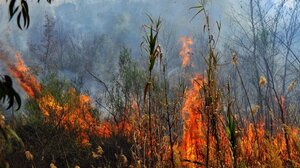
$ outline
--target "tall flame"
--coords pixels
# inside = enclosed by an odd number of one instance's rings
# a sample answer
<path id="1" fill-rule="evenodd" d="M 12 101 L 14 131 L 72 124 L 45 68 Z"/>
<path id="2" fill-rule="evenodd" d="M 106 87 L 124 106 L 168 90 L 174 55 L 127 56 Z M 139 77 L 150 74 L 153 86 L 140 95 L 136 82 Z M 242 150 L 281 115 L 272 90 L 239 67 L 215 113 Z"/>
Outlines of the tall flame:
<path id="1" fill-rule="evenodd" d="M 217 126 L 219 142 L 220 149 L 224 152 L 217 151 L 217 141 L 212 132 L 217 130 L 212 130 L 208 136 L 209 140 L 209 148 L 212 154 L 209 155 L 209 159 L 206 154 L 207 136 L 207 132 L 208 124 L 207 117 L 204 104 L 205 104 L 205 99 L 202 93 L 206 81 L 204 77 L 198 74 L 193 77 L 191 81 L 192 85 L 185 93 L 185 99 L 181 110 L 182 118 L 184 122 L 183 129 L 183 133 L 181 145 L 182 152 L 180 157 L 185 161 L 187 161 L 182 164 L 187 167 L 199 167 L 199 163 L 204 164 L 207 158 L 210 161 L 210 166 L 215 167 L 219 167 L 218 162 L 214 157 L 216 153 L 220 152 L 220 155 L 218 159 L 224 161 L 225 165 L 229 167 L 231 163 L 231 159 L 230 148 L 228 144 L 229 141 L 226 133 L 221 127 L 221 125 Z M 223 120 L 221 116 L 219 120 Z M 198 164 L 193 164 L 197 162 Z"/>
<path id="2" fill-rule="evenodd" d="M 190 64 L 191 48 L 190 48 L 193 43 L 193 40 L 189 37 L 182 36 L 181 38 L 180 36 L 180 41 L 182 42 L 182 46 L 180 51 L 179 54 L 181 56 L 182 60 L 182 67 L 184 68 L 189 64 Z"/>
<path id="3" fill-rule="evenodd" d="M 199 110 L 202 110 L 204 105 L 204 98 L 199 94 L 203 87 L 204 81 L 203 77 L 199 76 L 201 75 L 196 75 L 192 80 L 192 87 L 186 91 L 185 97 L 185 101 L 182 108 L 182 117 L 184 122 L 184 126 L 182 143 L 181 147 L 184 152 L 182 156 L 185 159 L 189 160 L 194 161 L 198 160 L 202 158 L 203 160 L 203 156 L 199 156 L 198 154 L 200 153 L 201 148 L 205 143 L 203 130 L 203 124 L 202 120 L 201 111 Z"/>
<path id="4" fill-rule="evenodd" d="M 144 137 L 148 134 L 141 128 L 146 127 L 143 117 L 148 117 L 139 114 L 140 109 L 136 102 L 132 100 L 132 105 L 131 109 L 125 109 L 124 118 L 116 124 L 109 121 L 101 122 L 92 116 L 92 111 L 91 98 L 86 95 L 77 93 L 74 88 L 70 88 L 65 94 L 71 99 L 63 104 L 54 97 L 50 92 L 42 91 L 42 87 L 34 75 L 31 74 L 29 69 L 21 58 L 20 54 L 16 54 L 16 65 L 9 64 L 8 69 L 17 80 L 20 85 L 29 96 L 36 100 L 42 113 L 45 117 L 46 121 L 54 121 L 54 124 L 62 127 L 68 130 L 75 130 L 78 140 L 83 144 L 89 144 L 89 135 L 94 135 L 100 137 L 109 137 L 113 134 L 122 134 L 129 137 L 134 132 L 136 137 Z M 237 130 L 241 132 L 236 136 L 237 144 L 234 148 L 239 150 L 234 159 L 238 161 L 243 161 L 246 165 L 251 166 L 255 165 L 259 167 L 263 163 L 267 163 L 274 162 L 274 159 L 279 158 L 282 160 L 300 160 L 300 132 L 299 128 L 288 127 L 287 125 L 280 125 L 277 129 L 276 134 L 270 138 L 265 132 L 264 123 L 258 123 L 255 130 L 254 124 L 248 123 L 245 129 Z M 185 93 L 185 99 L 181 110 L 181 114 L 183 121 L 183 131 L 182 140 L 180 145 L 175 144 L 174 148 L 179 149 L 181 159 L 189 162 L 182 163 L 184 167 L 200 167 L 192 163 L 204 163 L 206 160 L 206 150 L 207 140 L 206 138 L 208 125 L 204 109 L 205 98 L 201 93 L 206 82 L 204 77 L 200 75 L 195 75 L 191 81 L 192 85 Z M 216 147 L 216 139 L 210 132 L 209 138 L 211 154 L 208 159 L 211 167 L 218 167 L 218 161 L 222 159 L 225 167 L 232 167 L 233 163 L 232 151 L 230 145 L 225 129 L 220 126 L 217 128 L 220 142 L 220 158 L 215 158 L 217 152 Z M 288 156 L 286 142 L 282 127 L 284 127 L 288 134 L 288 138 L 291 147 L 290 152 L 290 156 Z M 285 108 L 286 104 L 282 96 L 280 104 Z M 300 164 L 295 162 L 296 167 L 300 167 Z M 165 150 L 171 150 L 167 146 Z M 183 61 L 183 65 L 188 64 Z M 224 124 L 224 119 L 220 118 Z M 165 141 L 169 141 L 166 137 Z M 259 135 L 255 136 L 256 132 Z"/>
<path id="5" fill-rule="evenodd" d="M 41 87 L 37 80 L 33 75 L 29 73 L 29 69 L 28 68 L 22 59 L 20 54 L 18 52 L 16 55 L 16 65 L 10 64 L 8 68 L 9 68 L 10 73 L 16 78 L 19 84 L 29 96 L 33 98 L 40 94 L 41 92 Z"/>

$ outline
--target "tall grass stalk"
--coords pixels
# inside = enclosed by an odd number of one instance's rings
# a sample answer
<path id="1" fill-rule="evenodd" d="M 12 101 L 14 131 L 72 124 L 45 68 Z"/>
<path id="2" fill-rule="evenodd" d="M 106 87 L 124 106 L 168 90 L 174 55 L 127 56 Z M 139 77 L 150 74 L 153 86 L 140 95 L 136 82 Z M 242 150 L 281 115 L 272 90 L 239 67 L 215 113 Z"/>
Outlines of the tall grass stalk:
<path id="1" fill-rule="evenodd" d="M 159 18 L 155 21 L 153 20 L 151 16 L 147 15 L 150 21 L 150 25 L 146 25 L 145 28 L 145 32 L 146 36 L 144 36 L 144 40 L 145 44 L 143 42 L 142 45 L 144 47 L 148 55 L 149 62 L 148 73 L 149 71 L 148 81 L 145 86 L 144 93 L 144 101 L 145 103 L 147 92 L 148 94 L 148 123 L 149 139 L 150 143 L 149 152 L 150 152 L 149 167 L 153 167 L 153 161 L 154 157 L 153 150 L 153 145 L 152 124 L 152 109 L 151 111 L 152 105 L 152 101 L 151 88 L 153 81 L 152 76 L 152 72 L 157 58 L 160 58 L 160 62 L 162 59 L 162 54 L 160 46 L 158 43 L 158 37 L 161 24 L 161 19 Z"/>

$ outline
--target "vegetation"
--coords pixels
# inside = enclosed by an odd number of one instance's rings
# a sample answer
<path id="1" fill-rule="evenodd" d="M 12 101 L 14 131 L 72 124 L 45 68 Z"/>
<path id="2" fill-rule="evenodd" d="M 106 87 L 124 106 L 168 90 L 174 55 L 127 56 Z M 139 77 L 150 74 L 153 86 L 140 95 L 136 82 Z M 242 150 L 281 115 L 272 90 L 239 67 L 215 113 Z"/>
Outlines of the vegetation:
<path id="1" fill-rule="evenodd" d="M 270 16 L 263 12 L 259 0 L 250 0 L 248 29 L 242 26 L 241 29 L 247 39 L 234 39 L 235 43 L 222 50 L 218 48 L 221 31 L 221 22 L 213 22 L 205 0 L 190 9 L 196 13 L 192 19 L 201 18 L 203 22 L 203 38 L 180 37 L 182 46 L 178 48 L 182 61 L 182 67 L 172 76 L 173 65 L 170 61 L 172 52 L 164 52 L 165 37 L 162 31 L 163 21 L 148 15 L 148 24 L 143 25 L 144 31 L 143 41 L 140 46 L 142 57 L 134 60 L 130 49 L 118 46 L 119 55 L 113 57 L 114 49 L 106 46 L 106 36 L 95 36 L 89 41 L 80 41 L 80 37 L 62 38 L 57 31 L 55 20 L 46 14 L 42 38 L 39 44 L 30 42 L 29 52 L 40 62 L 28 67 L 20 54 L 16 54 L 15 63 L 1 58 L 7 65 L 6 69 L 18 83 L 26 96 L 21 108 L 21 97 L 12 86 L 12 78 L 6 75 L 0 83 L 0 99 L 8 102 L 8 109 L 12 110 L 11 115 L 7 115 L 7 111 L 2 110 L 0 121 L 0 167 L 49 167 L 53 168 L 60 167 L 131 167 L 172 167 L 207 167 L 300 167 L 300 148 L 299 91 L 293 71 L 298 70 L 294 63 L 298 58 L 292 49 L 294 36 L 300 26 L 296 26 L 300 12 L 299 1 L 286 17 L 281 15 L 285 1 L 275 8 L 274 23 Z M 24 17 L 24 27 L 28 27 L 29 22 L 27 5 L 23 4 L 17 18 L 20 30 L 19 15 Z M 84 88 L 84 83 L 91 77 L 97 84 L 97 91 L 92 91 Z M 197 46 L 193 46 L 193 40 L 198 38 L 206 43 L 201 49 L 201 53 L 196 51 Z M 80 71 L 72 80 L 61 76 L 61 71 L 67 71 L 75 74 Z M 202 59 L 204 70 L 200 72 L 192 61 Z M 282 26 L 286 29 L 286 40 L 279 37 L 277 32 Z M 112 55 L 111 60 L 103 60 L 103 65 L 94 64 L 104 55 Z M 11 18 L 19 10 L 13 6 L 17 1 L 10 1 Z M 284 55 L 283 64 L 275 58 Z M 242 21 L 235 17 L 236 24 L 240 26 Z M 284 50 L 283 54 L 276 49 L 279 45 Z M 285 18 L 290 20 L 284 24 L 279 26 Z M 15 114 L 15 103 L 19 112 Z M 252 59 L 250 67 L 248 59 Z M 274 27 L 269 27 L 270 21 Z M 100 74 L 94 70 L 105 73 Z M 87 60 L 87 55 L 92 60 Z M 117 63 L 113 63 L 117 57 Z"/>
<path id="2" fill-rule="evenodd" d="M 28 4 L 26 0 L 7 0 L 5 1 L 9 3 L 9 16 L 10 16 L 9 20 L 13 19 L 14 16 L 17 15 L 17 24 L 20 29 L 26 29 L 29 27 L 30 23 L 30 15 L 29 8 Z M 50 3 L 53 1 L 51 0 L 47 0 L 48 3 Z M 39 1 L 41 0 L 37 0 L 37 3 L 41 2 Z"/>

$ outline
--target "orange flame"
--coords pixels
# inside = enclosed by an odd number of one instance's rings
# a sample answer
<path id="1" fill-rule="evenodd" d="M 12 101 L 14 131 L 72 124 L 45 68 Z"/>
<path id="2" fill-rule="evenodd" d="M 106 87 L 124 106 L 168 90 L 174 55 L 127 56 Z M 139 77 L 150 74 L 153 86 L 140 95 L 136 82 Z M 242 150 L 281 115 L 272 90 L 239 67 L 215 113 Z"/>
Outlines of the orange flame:
<path id="1" fill-rule="evenodd" d="M 55 99 L 51 94 L 46 94 L 45 96 L 41 96 L 41 98 L 37 99 L 38 104 L 44 115 L 47 119 L 53 119 L 55 124 L 59 125 L 63 127 L 68 130 L 76 130 L 79 136 L 78 137 L 81 142 L 85 143 L 89 142 L 88 134 L 98 134 L 96 127 L 99 123 L 97 121 L 90 112 L 92 108 L 90 98 L 86 95 L 77 95 L 76 91 L 72 88 L 67 93 L 71 100 L 63 105 L 57 101 Z"/>
<path id="2" fill-rule="evenodd" d="M 242 158 L 238 158 L 244 160 L 248 164 L 254 166 L 258 166 L 262 163 L 268 163 L 273 162 L 276 157 L 280 158 L 282 160 L 289 160 L 287 150 L 286 142 L 284 132 L 278 129 L 275 136 L 270 138 L 265 132 L 264 123 L 257 124 L 257 139 L 255 135 L 254 125 L 251 122 L 247 127 L 241 139 L 240 149 L 241 153 L 240 154 Z M 288 131 L 289 138 L 288 139 L 290 143 L 291 147 L 290 152 L 291 159 L 296 161 L 300 159 L 300 152 L 299 150 L 300 138 L 299 136 L 300 132 L 299 128 L 285 126 Z M 296 167 L 300 166 L 300 164 L 295 162 Z M 275 166 L 281 167 L 284 165 L 273 165 Z"/>
<path id="3" fill-rule="evenodd" d="M 9 65 L 9 70 L 12 75 L 17 78 L 17 80 L 19 84 L 29 96 L 33 98 L 37 96 L 37 95 L 41 93 L 41 86 L 33 75 L 29 73 L 29 69 L 26 65 L 22 59 L 20 54 L 18 52 L 16 55 L 16 65 Z"/>
<path id="4" fill-rule="evenodd" d="M 190 48 L 193 43 L 193 40 L 189 37 L 182 36 L 181 38 L 180 36 L 180 41 L 182 42 L 182 46 L 180 51 L 179 54 L 181 56 L 182 60 L 182 67 L 185 68 L 190 62 L 191 48 Z"/>
<path id="5" fill-rule="evenodd" d="M 205 142 L 204 138 L 204 134 L 202 129 L 203 125 L 202 121 L 202 117 L 199 110 L 203 109 L 204 103 L 204 98 L 199 94 L 202 88 L 203 88 L 204 80 L 200 75 L 196 75 L 192 80 L 192 88 L 188 89 L 185 96 L 186 97 L 182 110 L 182 117 L 184 121 L 184 126 L 182 143 L 181 147 L 184 152 L 182 156 L 185 160 L 186 159 L 193 161 L 196 161 L 202 158 L 204 157 L 198 156 L 199 151 Z"/>
<path id="6" fill-rule="evenodd" d="M 47 92 L 42 94 L 40 84 L 34 75 L 30 74 L 29 69 L 22 59 L 20 54 L 18 52 L 16 55 L 16 60 L 17 60 L 15 65 L 9 65 L 8 69 L 12 75 L 16 78 L 19 84 L 30 97 L 36 99 L 41 110 L 47 121 L 48 120 L 53 119 L 54 123 L 58 125 L 63 127 L 68 130 L 75 130 L 78 134 L 78 138 L 83 144 L 87 144 L 89 141 L 89 135 L 91 134 L 96 135 L 100 137 L 110 137 L 114 131 L 125 130 L 125 135 L 129 135 L 132 130 L 131 125 L 123 121 L 117 125 L 113 125 L 108 122 L 101 123 L 92 116 L 91 111 L 92 110 L 91 99 L 89 96 L 83 94 L 79 95 L 74 88 L 69 89 L 67 93 L 68 97 L 72 99 L 63 104 L 56 100 L 54 96 Z"/>
<path id="7" fill-rule="evenodd" d="M 206 81 L 203 76 L 199 75 L 195 75 L 192 79 L 192 86 L 185 93 L 185 100 L 181 110 L 182 118 L 184 122 L 183 129 L 183 133 L 181 145 L 181 149 L 182 151 L 181 156 L 183 160 L 188 161 L 183 163 L 184 166 L 191 167 L 199 167 L 199 165 L 192 163 L 200 163 L 204 164 L 207 158 L 206 159 L 207 131 L 207 125 L 208 127 L 207 118 L 205 112 L 204 102 L 204 97 L 201 93 L 204 87 Z M 225 151 L 220 154 L 225 165 L 229 167 L 231 163 L 231 159 L 230 148 L 228 144 L 229 141 L 226 133 L 221 127 L 223 126 L 219 125 L 216 129 L 218 130 L 218 134 L 219 140 L 220 150 Z M 212 154 L 209 157 L 210 166 L 215 167 L 219 166 L 217 163 L 216 158 L 214 158 L 214 154 L 217 153 L 216 145 L 217 141 L 211 132 L 208 138 L 210 142 L 209 147 Z M 223 121 L 222 117 L 219 118 Z M 220 160 L 222 159 L 218 158 Z"/>
<path id="8" fill-rule="evenodd" d="M 99 137 L 110 137 L 115 133 L 124 135 L 129 137 L 134 132 L 137 137 L 145 137 L 147 131 L 143 130 L 142 127 L 147 127 L 142 115 L 139 113 L 140 109 L 136 102 L 132 101 L 132 109 L 126 109 L 124 117 L 119 123 L 115 124 L 109 121 L 101 122 L 92 116 L 92 112 L 93 108 L 91 103 L 91 99 L 89 96 L 77 93 L 73 87 L 66 92 L 70 100 L 63 104 L 47 91 L 42 93 L 42 88 L 35 76 L 29 73 L 29 69 L 21 58 L 20 54 L 16 54 L 16 65 L 9 64 L 8 69 L 17 80 L 20 85 L 27 93 L 30 97 L 36 99 L 42 113 L 48 121 L 53 120 L 55 124 L 69 130 L 75 130 L 78 140 L 83 144 L 89 144 L 90 139 L 89 135 L 95 135 Z M 204 76 L 196 75 L 192 80 L 192 86 L 185 93 L 185 99 L 181 110 L 181 114 L 183 121 L 183 130 L 182 141 L 178 148 L 181 152 L 180 157 L 184 160 L 189 160 L 190 162 L 204 163 L 205 159 L 206 137 L 206 129 L 208 124 L 203 112 L 204 106 L 204 97 L 200 94 L 203 89 L 205 82 Z M 282 130 L 278 129 L 276 135 L 268 139 L 264 127 L 264 123 L 257 124 L 257 138 L 255 135 L 254 125 L 250 123 L 237 137 L 238 144 L 236 148 L 239 150 L 236 160 L 245 162 L 250 168 L 255 164 L 257 168 L 263 163 L 273 162 L 275 157 L 280 157 L 281 160 L 288 160 L 287 148 L 284 134 Z M 278 128 L 286 127 L 288 138 L 291 148 L 290 154 L 291 160 L 300 161 L 300 129 L 281 125 Z M 221 128 L 217 128 L 219 132 L 222 155 L 225 163 L 225 167 L 232 167 L 232 158 L 228 140 L 225 131 Z M 217 152 L 215 148 L 216 141 L 211 133 L 209 138 L 211 153 Z M 211 154 L 209 158 L 210 166 L 215 167 L 219 165 L 212 163 L 216 160 L 215 155 Z M 280 104 L 285 110 L 286 104 L 282 96 Z M 198 165 L 184 164 L 184 166 L 193 167 L 199 167 Z M 167 146 L 164 150 L 171 150 Z M 298 166 L 294 167 L 300 167 L 300 164 L 295 162 Z M 169 141 L 166 137 L 164 141 Z M 174 148 L 177 148 L 177 143 Z"/>

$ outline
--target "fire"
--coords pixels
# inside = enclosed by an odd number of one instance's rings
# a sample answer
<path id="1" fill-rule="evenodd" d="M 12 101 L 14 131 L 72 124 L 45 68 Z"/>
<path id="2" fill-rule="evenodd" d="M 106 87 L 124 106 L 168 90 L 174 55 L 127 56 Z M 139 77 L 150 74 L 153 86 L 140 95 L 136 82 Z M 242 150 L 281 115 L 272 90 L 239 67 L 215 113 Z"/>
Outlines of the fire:
<path id="1" fill-rule="evenodd" d="M 206 81 L 204 77 L 200 75 L 195 75 L 191 81 L 192 85 L 185 93 L 185 99 L 181 111 L 182 118 L 184 123 L 183 128 L 183 133 L 181 145 L 181 159 L 184 160 L 183 165 L 189 167 L 199 167 L 199 165 L 205 165 L 206 160 L 209 159 L 209 165 L 213 167 L 218 167 L 221 160 L 222 160 L 224 165 L 230 167 L 232 159 L 228 136 L 220 123 L 216 129 L 217 129 L 219 141 L 217 145 L 217 139 L 214 136 L 213 132 L 217 130 L 211 130 L 208 137 L 207 130 L 209 124 L 207 120 L 207 113 L 205 105 L 205 99 L 203 93 L 204 88 L 206 84 Z M 209 147 L 210 153 L 209 158 L 207 158 L 207 137 L 209 141 Z M 220 116 L 220 122 L 225 123 L 224 119 Z M 220 149 L 218 153 L 217 149 L 218 144 Z M 215 158 L 218 154 L 219 152 L 219 158 L 217 159 Z M 210 126 L 212 129 L 212 125 L 210 122 Z"/>
<path id="2" fill-rule="evenodd" d="M 206 85 L 206 81 L 204 77 L 200 75 L 195 75 L 191 80 L 191 87 L 186 90 L 185 97 L 181 110 L 181 114 L 183 121 L 183 130 L 181 143 L 175 142 L 173 147 L 175 154 L 183 161 L 181 166 L 190 167 L 201 167 L 198 163 L 204 164 L 208 159 L 210 167 L 218 167 L 221 159 L 225 167 L 233 167 L 233 160 L 238 161 L 245 162 L 246 165 L 250 167 L 254 165 L 258 167 L 262 164 L 273 163 L 277 159 L 285 161 L 290 160 L 300 160 L 300 132 L 299 128 L 289 127 L 286 125 L 279 125 L 275 135 L 271 137 L 265 130 L 264 123 L 258 123 L 255 128 L 253 124 L 246 122 L 246 127 L 237 131 L 236 144 L 234 148 L 238 151 L 233 159 L 233 152 L 224 126 L 220 124 L 216 128 L 218 133 L 220 146 L 219 158 L 216 158 L 218 152 L 216 148 L 217 141 L 213 134 L 213 129 L 208 135 L 210 153 L 209 158 L 206 158 L 207 133 L 207 129 L 209 125 L 205 108 L 205 99 L 202 93 Z M 19 53 L 16 56 L 16 65 L 10 64 L 8 69 L 18 82 L 27 94 L 37 102 L 41 111 L 45 118 L 45 122 L 50 122 L 67 130 L 71 130 L 76 132 L 78 141 L 84 144 L 89 144 L 91 135 L 95 136 L 108 138 L 115 134 L 122 134 L 130 139 L 134 133 L 139 145 L 143 145 L 144 141 L 143 137 L 147 136 L 147 131 L 142 128 L 147 128 L 146 118 L 147 116 L 140 113 L 142 111 L 135 101 L 131 100 L 131 107 L 125 108 L 123 117 L 116 123 L 109 120 L 101 122 L 92 115 L 93 108 L 91 99 L 88 95 L 80 94 L 72 87 L 64 93 L 68 99 L 63 103 L 57 98 L 44 88 L 43 88 L 34 75 L 31 74 L 29 69 L 24 62 Z M 286 130 L 290 146 L 290 157 L 288 154 L 284 131 L 281 130 Z M 166 151 L 170 150 L 170 146 L 164 146 L 163 149 L 166 155 L 162 156 L 167 160 L 170 156 Z M 280 104 L 285 110 L 286 104 L 282 96 Z M 168 137 L 164 136 L 163 141 L 168 143 Z M 224 120 L 220 115 L 220 123 L 226 123 Z M 183 66 L 187 64 L 183 58 Z M 157 141 L 153 139 L 153 145 Z M 300 165 L 295 162 L 296 167 Z M 159 150 L 153 152 L 160 152 Z"/>
<path id="3" fill-rule="evenodd" d="M 186 91 L 185 100 L 185 101 L 182 108 L 182 117 L 184 121 L 184 125 L 183 136 L 181 147 L 183 151 L 185 151 L 182 156 L 183 158 L 191 161 L 195 161 L 202 160 L 204 156 L 198 155 L 203 147 L 205 143 L 205 138 L 203 130 L 203 125 L 201 111 L 203 109 L 204 103 L 204 99 L 201 95 L 200 92 L 203 87 L 204 83 L 204 79 L 200 75 L 196 75 L 192 80 L 192 87 Z"/>
<path id="4" fill-rule="evenodd" d="M 270 139 L 265 131 L 264 127 L 264 123 L 257 123 L 257 129 L 258 137 L 256 138 L 255 134 L 254 125 L 250 122 L 247 127 L 244 131 L 244 133 L 241 139 L 240 149 L 241 153 L 240 154 L 243 160 L 252 165 L 260 165 L 260 163 L 271 163 L 277 159 L 284 160 L 289 160 L 288 156 L 286 143 L 283 131 L 279 129 L 276 131 L 276 135 Z M 300 140 L 299 135 L 300 132 L 298 128 L 292 127 L 287 127 L 289 138 L 289 140 L 291 147 L 290 155 L 292 160 L 299 160 L 300 154 L 298 149 L 299 149 Z M 282 167 L 282 165 L 276 165 L 276 167 Z M 296 167 L 300 166 L 299 163 Z"/>
<path id="5" fill-rule="evenodd" d="M 12 75 L 16 78 L 19 84 L 29 96 L 33 98 L 40 94 L 41 92 L 41 87 L 37 80 L 33 75 L 29 73 L 29 69 L 26 65 L 22 59 L 20 54 L 18 52 L 16 55 L 16 65 L 9 64 L 9 70 Z"/>
<path id="6" fill-rule="evenodd" d="M 46 118 L 46 120 L 53 119 L 55 124 L 63 127 L 68 130 L 77 130 L 79 135 L 79 140 L 83 142 L 88 142 L 88 133 L 93 134 L 98 134 L 95 126 L 100 124 L 95 119 L 90 112 L 91 110 L 91 102 L 89 97 L 85 95 L 78 95 L 73 88 L 68 91 L 67 95 L 70 97 L 70 101 L 68 101 L 64 104 L 59 103 L 51 94 L 46 94 L 45 96 L 41 96 L 37 101 L 41 110 Z"/>
<path id="7" fill-rule="evenodd" d="M 220 142 L 220 153 L 219 158 L 217 158 L 216 139 L 211 131 L 209 137 L 209 145 L 210 153 L 209 158 L 206 158 L 207 132 L 206 133 L 208 127 L 207 118 L 205 112 L 204 102 L 205 102 L 203 94 L 200 93 L 204 88 L 206 82 L 203 76 L 197 75 L 191 79 L 192 86 L 185 91 L 185 99 L 181 111 L 183 122 L 183 132 L 181 144 L 181 160 L 185 161 L 181 164 L 186 167 L 204 167 L 206 161 L 209 160 L 209 165 L 213 167 L 219 167 L 218 162 L 223 161 L 225 167 L 232 167 L 234 163 L 233 162 L 232 148 L 229 141 L 225 128 L 219 125 L 217 128 Z M 276 132 L 275 136 L 271 137 L 266 131 L 264 122 L 259 122 L 256 126 L 256 131 L 253 123 L 245 121 L 246 128 L 238 130 L 239 134 L 236 138 L 236 144 L 235 149 L 238 151 L 235 156 L 236 162 L 243 161 L 249 166 L 254 165 L 259 167 L 262 163 L 267 164 L 272 163 L 276 160 L 289 160 L 283 126 L 285 127 L 289 136 L 290 150 L 290 156 L 292 160 L 299 160 L 300 155 L 299 151 L 300 147 L 300 132 L 298 128 L 290 127 L 283 125 L 277 127 L 282 129 L 279 129 Z M 220 118 L 221 122 L 226 123 L 221 115 Z M 300 166 L 298 163 L 293 163 L 295 164 Z"/>
<path id="8" fill-rule="evenodd" d="M 125 120 L 116 125 L 114 125 L 109 122 L 100 122 L 95 118 L 93 116 L 91 112 L 93 108 L 91 104 L 91 99 L 89 96 L 82 94 L 78 94 L 74 88 L 70 88 L 66 93 L 68 100 L 63 104 L 59 101 L 50 93 L 46 91 L 42 94 L 42 88 L 35 76 L 31 74 L 29 69 L 22 59 L 20 54 L 18 52 L 16 55 L 16 65 L 10 64 L 8 68 L 9 72 L 16 78 L 19 84 L 30 97 L 36 100 L 38 104 L 41 111 L 45 117 L 46 121 L 53 120 L 54 124 L 62 127 L 68 130 L 76 130 L 78 136 L 78 140 L 85 144 L 89 144 L 89 135 L 96 135 L 100 137 L 104 137 L 109 138 L 114 132 L 118 132 L 123 129 L 125 135 L 129 135 L 132 130 L 132 125 L 125 121 Z"/>
<path id="9" fill-rule="evenodd" d="M 262 141 L 264 137 L 265 134 L 264 129 L 264 123 L 259 123 L 257 126 L 257 134 L 258 132 L 257 138 L 255 134 L 255 129 L 253 124 L 251 123 L 250 122 L 244 132 L 244 134 L 241 138 L 241 152 L 243 156 L 248 156 L 244 159 L 247 160 L 249 162 L 253 162 L 259 160 L 257 159 L 261 159 L 265 158 L 265 151 L 261 150 L 263 149 L 262 146 L 263 145 Z M 255 163 L 254 163 L 252 164 L 257 164 Z"/>
<path id="10" fill-rule="evenodd" d="M 182 36 L 181 38 L 180 36 L 180 41 L 182 42 L 182 46 L 180 51 L 179 54 L 181 56 L 182 60 L 182 66 L 183 68 L 187 66 L 190 62 L 191 50 L 191 48 L 190 48 L 193 43 L 193 40 L 189 37 Z"/>

